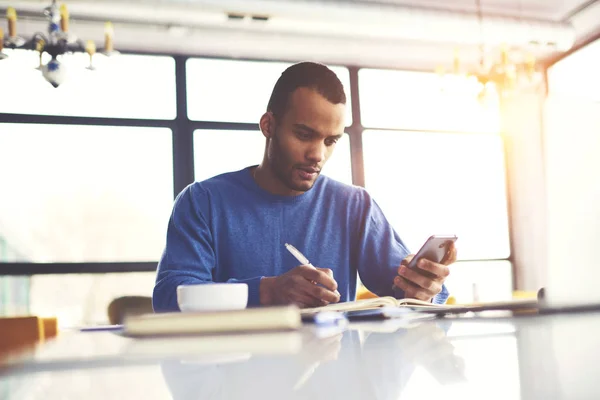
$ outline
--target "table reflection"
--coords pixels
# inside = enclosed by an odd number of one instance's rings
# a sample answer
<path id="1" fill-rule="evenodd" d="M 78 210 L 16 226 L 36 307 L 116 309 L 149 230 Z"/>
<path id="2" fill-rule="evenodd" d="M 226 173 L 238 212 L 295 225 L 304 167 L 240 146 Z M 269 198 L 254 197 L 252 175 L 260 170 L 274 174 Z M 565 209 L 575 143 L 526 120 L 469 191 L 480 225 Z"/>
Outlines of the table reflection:
<path id="1" fill-rule="evenodd" d="M 425 369 L 441 386 L 466 381 L 464 373 L 464 361 L 455 353 L 453 344 L 447 338 L 448 323 L 425 323 L 409 328 L 401 328 L 393 332 L 379 332 L 366 329 L 348 331 L 321 338 L 311 335 L 304 336 L 301 352 L 291 357 L 254 356 L 248 359 L 214 364 L 196 363 L 191 360 L 170 360 L 162 362 L 161 367 L 164 378 L 174 399 L 249 398 L 303 398 L 320 399 L 347 398 L 382 399 L 398 399 L 417 367 Z"/>

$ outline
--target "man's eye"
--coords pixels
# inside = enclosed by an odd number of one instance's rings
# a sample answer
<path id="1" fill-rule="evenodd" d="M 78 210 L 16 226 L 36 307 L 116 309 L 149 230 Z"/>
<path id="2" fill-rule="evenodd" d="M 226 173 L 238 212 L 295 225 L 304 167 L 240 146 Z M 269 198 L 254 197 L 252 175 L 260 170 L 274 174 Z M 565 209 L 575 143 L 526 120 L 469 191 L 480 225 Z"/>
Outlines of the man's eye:
<path id="1" fill-rule="evenodd" d="M 302 132 L 297 132 L 296 134 L 298 137 L 299 138 L 303 140 L 307 140 L 311 138 L 311 134 Z"/>
<path id="2" fill-rule="evenodd" d="M 326 145 L 329 146 L 333 145 L 337 143 L 339 139 L 327 139 L 325 142 Z"/>

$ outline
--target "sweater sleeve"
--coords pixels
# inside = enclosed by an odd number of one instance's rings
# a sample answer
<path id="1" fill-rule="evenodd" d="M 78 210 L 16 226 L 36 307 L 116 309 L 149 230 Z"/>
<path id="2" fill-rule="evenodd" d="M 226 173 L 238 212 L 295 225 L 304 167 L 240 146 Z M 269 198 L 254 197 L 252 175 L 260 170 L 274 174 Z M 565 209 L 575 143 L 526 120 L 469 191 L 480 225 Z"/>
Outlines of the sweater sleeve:
<path id="1" fill-rule="evenodd" d="M 197 184 L 192 184 L 182 191 L 175 201 L 173 209 L 168 225 L 165 249 L 158 264 L 156 280 L 154 288 L 152 301 L 155 312 L 179 311 L 176 292 L 179 285 L 187 285 L 209 283 L 213 283 L 213 271 L 216 266 L 213 238 L 205 213 L 199 205 L 203 203 L 207 204 L 210 200 L 202 187 Z M 259 305 L 259 288 L 261 276 L 243 280 L 233 279 L 226 281 L 232 283 L 248 283 L 248 306 Z"/>
<path id="2" fill-rule="evenodd" d="M 380 296 L 392 296 L 398 298 L 404 298 L 405 294 L 401 289 L 393 287 L 393 282 L 401 262 L 410 252 L 400 237 L 387 220 L 379 206 L 366 191 L 361 191 L 362 221 L 356 253 L 359 276 L 364 285 L 372 292 Z M 448 296 L 448 291 L 444 285 L 441 292 L 433 298 L 433 303 L 444 304 Z"/>

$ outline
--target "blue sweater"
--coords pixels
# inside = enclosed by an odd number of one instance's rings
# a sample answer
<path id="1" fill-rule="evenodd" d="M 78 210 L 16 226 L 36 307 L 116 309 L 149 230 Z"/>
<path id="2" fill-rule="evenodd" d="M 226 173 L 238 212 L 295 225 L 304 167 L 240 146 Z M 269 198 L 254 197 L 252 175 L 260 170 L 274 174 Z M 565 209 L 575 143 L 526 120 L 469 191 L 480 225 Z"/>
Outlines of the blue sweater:
<path id="1" fill-rule="evenodd" d="M 401 298 L 404 294 L 399 289 L 391 290 L 400 262 L 410 253 L 386 219 L 379 207 L 363 188 L 346 185 L 324 176 L 318 177 L 312 189 L 298 196 L 281 196 L 271 194 L 259 187 L 253 179 L 249 167 L 239 171 L 220 175 L 202 182 L 195 182 L 184 189 L 176 199 L 168 226 L 166 246 L 159 263 L 153 297 L 153 309 L 158 312 L 177 311 L 176 289 L 178 285 L 214 282 L 243 282 L 249 284 L 248 306 L 259 306 L 259 285 L 262 277 L 281 275 L 300 264 L 283 246 L 286 242 L 295 246 L 317 267 L 332 269 L 343 302 L 356 299 L 357 274 L 368 289 L 380 296 L 389 295 Z M 433 301 L 444 304 L 448 295 L 445 289 Z"/>

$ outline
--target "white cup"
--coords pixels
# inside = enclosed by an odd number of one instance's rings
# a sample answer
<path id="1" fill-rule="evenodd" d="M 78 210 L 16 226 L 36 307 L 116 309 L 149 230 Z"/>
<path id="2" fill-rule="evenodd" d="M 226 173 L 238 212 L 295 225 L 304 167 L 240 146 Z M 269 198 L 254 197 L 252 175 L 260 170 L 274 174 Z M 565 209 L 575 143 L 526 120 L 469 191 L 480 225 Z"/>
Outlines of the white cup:
<path id="1" fill-rule="evenodd" d="M 246 308 L 248 300 L 248 285 L 245 283 L 205 283 L 207 284 L 185 285 L 179 285 L 177 288 L 177 300 L 180 310 L 184 312 L 195 311 L 213 311 L 238 310 Z"/>

